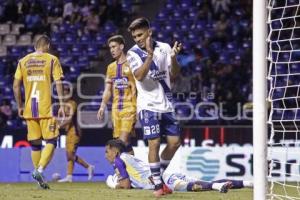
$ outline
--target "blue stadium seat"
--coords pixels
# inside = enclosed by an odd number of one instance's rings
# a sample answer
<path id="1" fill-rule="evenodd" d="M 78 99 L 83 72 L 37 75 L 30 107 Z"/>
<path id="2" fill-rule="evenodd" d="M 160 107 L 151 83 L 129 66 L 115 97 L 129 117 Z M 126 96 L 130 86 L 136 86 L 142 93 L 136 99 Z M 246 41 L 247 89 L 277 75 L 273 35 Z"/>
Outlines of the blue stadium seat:
<path id="1" fill-rule="evenodd" d="M 88 45 L 87 48 L 87 55 L 92 57 L 96 57 L 98 54 L 98 49 L 96 45 Z"/>
<path id="2" fill-rule="evenodd" d="M 53 44 L 60 44 L 63 40 L 62 39 L 62 35 L 60 33 L 52 32 L 51 35 L 51 40 Z"/>
<path id="3" fill-rule="evenodd" d="M 294 63 L 292 64 L 291 64 L 290 68 L 290 72 L 291 74 L 300 73 L 300 63 Z"/>
<path id="4" fill-rule="evenodd" d="M 92 37 L 88 34 L 84 34 L 80 37 L 79 38 L 79 43 L 84 44 L 88 44 L 92 43 Z"/>
<path id="5" fill-rule="evenodd" d="M 107 38 L 106 38 L 104 34 L 98 33 L 97 35 L 96 33 L 95 39 L 95 43 L 96 43 L 101 46 L 105 46 Z"/>
<path id="6" fill-rule="evenodd" d="M 77 44 L 73 44 L 71 50 L 71 54 L 74 56 L 80 56 L 85 54 L 85 50 L 84 49 L 86 48 L 83 48 L 83 45 Z"/>
<path id="7" fill-rule="evenodd" d="M 77 39 L 75 34 L 66 34 L 64 37 L 64 42 L 67 44 L 72 44 L 76 43 Z"/>
<path id="8" fill-rule="evenodd" d="M 56 49 L 58 52 L 60 56 L 65 56 L 69 54 L 69 45 L 64 43 L 60 43 L 62 44 L 58 44 L 56 48 Z"/>
<path id="9" fill-rule="evenodd" d="M 107 35 L 112 35 L 116 33 L 117 29 L 115 25 L 111 22 L 107 22 L 106 24 L 105 22 L 104 29 L 104 33 L 109 34 Z"/>

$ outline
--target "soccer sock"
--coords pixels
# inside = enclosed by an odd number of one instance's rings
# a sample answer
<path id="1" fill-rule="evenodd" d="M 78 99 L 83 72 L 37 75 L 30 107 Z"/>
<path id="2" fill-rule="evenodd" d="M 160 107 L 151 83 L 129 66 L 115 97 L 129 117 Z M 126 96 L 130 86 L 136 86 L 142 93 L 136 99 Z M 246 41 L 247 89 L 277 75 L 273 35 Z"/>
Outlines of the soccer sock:
<path id="1" fill-rule="evenodd" d="M 31 155 L 33 165 L 36 170 L 38 167 L 39 162 L 41 157 L 41 147 L 43 146 L 39 145 L 32 145 L 31 148 L 32 148 Z"/>
<path id="2" fill-rule="evenodd" d="M 35 169 L 39 168 L 38 167 L 39 162 L 41 157 L 41 151 L 36 151 L 32 150 L 31 153 L 32 162 Z"/>
<path id="3" fill-rule="evenodd" d="M 78 156 L 76 154 L 75 161 L 76 162 L 85 168 L 88 168 L 89 166 L 90 165 Z"/>
<path id="4" fill-rule="evenodd" d="M 244 187 L 248 187 L 253 188 L 253 182 L 251 181 L 242 181 L 242 183 Z"/>
<path id="5" fill-rule="evenodd" d="M 50 143 L 47 143 L 42 151 L 41 156 L 40 163 L 39 161 L 39 166 L 42 166 L 44 170 L 48 164 L 50 160 L 51 160 L 54 153 L 55 148 L 54 144 Z"/>
<path id="6" fill-rule="evenodd" d="M 152 177 L 153 179 L 154 185 L 157 186 L 161 187 L 162 185 L 161 175 L 160 170 L 160 162 L 156 162 L 154 163 L 149 163 Z M 161 188 L 157 188 L 155 189 L 159 189 Z"/>
<path id="7" fill-rule="evenodd" d="M 72 160 L 68 160 L 67 167 L 67 175 L 72 175 L 73 174 L 74 166 L 74 161 Z"/>
<path id="8" fill-rule="evenodd" d="M 204 190 L 211 190 L 213 187 L 213 183 L 209 182 L 201 181 L 196 181 L 195 183 L 199 185 L 201 185 L 203 191 Z"/>
<path id="9" fill-rule="evenodd" d="M 222 187 L 224 183 L 213 183 L 212 185 L 212 189 L 216 190 L 220 190 Z"/>
<path id="10" fill-rule="evenodd" d="M 170 162 L 170 160 L 165 160 L 161 158 L 160 161 L 161 174 L 163 174 L 166 169 L 168 166 Z"/>

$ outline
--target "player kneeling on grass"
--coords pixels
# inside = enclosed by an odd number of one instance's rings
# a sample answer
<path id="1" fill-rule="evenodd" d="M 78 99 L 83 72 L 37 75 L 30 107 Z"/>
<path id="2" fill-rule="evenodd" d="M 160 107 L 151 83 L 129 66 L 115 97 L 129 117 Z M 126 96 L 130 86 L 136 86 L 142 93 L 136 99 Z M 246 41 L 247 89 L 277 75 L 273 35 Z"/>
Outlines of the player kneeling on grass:
<path id="1" fill-rule="evenodd" d="M 105 155 L 107 160 L 112 164 L 115 170 L 116 174 L 108 176 L 106 183 L 110 188 L 117 189 L 128 189 L 132 188 L 141 189 L 154 189 L 154 185 L 151 180 L 151 173 L 150 168 L 148 164 L 131 155 L 124 153 L 125 145 L 122 141 L 118 140 L 109 140 L 106 145 Z M 164 192 L 179 191 L 195 191 L 218 190 L 219 192 L 226 193 L 230 189 L 236 189 L 253 186 L 252 182 L 248 181 L 244 181 L 224 179 L 210 182 L 204 181 L 186 176 L 180 173 L 175 173 L 171 174 L 165 173 L 163 174 L 164 188 Z"/>

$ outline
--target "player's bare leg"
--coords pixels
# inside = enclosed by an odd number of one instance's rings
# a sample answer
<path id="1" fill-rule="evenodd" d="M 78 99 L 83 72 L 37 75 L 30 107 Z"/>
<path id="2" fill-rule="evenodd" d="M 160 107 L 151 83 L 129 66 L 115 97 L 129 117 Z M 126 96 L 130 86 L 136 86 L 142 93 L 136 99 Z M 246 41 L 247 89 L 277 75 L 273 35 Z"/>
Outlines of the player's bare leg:
<path id="1" fill-rule="evenodd" d="M 126 132 L 121 132 L 119 139 L 123 141 L 125 143 L 126 147 L 126 152 L 132 155 L 134 155 L 134 153 L 133 149 L 131 145 L 131 140 L 130 142 L 131 137 L 130 133 Z"/>
<path id="2" fill-rule="evenodd" d="M 91 180 L 94 174 L 94 166 L 89 164 L 81 158 L 74 153 L 76 152 L 67 152 L 67 158 L 68 162 L 67 171 L 67 176 L 64 178 L 59 180 L 58 182 L 72 182 L 73 178 L 72 176 L 74 168 L 74 164 L 75 162 L 81 165 L 85 168 L 87 169 L 88 173 L 88 180 Z"/>
<path id="3" fill-rule="evenodd" d="M 180 138 L 179 136 L 167 136 L 166 138 L 167 140 L 167 144 L 163 151 L 162 150 L 161 157 L 161 162 L 162 172 L 167 168 L 170 162 L 177 150 L 180 146 L 181 145 Z"/>

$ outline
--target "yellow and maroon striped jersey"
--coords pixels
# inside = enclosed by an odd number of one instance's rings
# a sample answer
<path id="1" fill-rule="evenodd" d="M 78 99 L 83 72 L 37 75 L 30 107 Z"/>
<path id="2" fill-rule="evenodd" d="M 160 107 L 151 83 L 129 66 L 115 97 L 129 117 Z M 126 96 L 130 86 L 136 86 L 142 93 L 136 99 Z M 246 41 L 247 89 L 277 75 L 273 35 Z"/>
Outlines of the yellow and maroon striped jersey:
<path id="1" fill-rule="evenodd" d="M 112 109 L 113 111 L 117 110 L 121 111 L 125 109 L 132 109 L 136 110 L 136 90 L 135 81 L 132 74 L 128 63 L 126 62 L 122 64 L 117 64 L 117 62 L 115 61 L 108 65 L 107 69 L 106 78 L 106 82 L 108 82 L 112 84 L 112 88 L 113 100 Z"/>
<path id="2" fill-rule="evenodd" d="M 52 111 L 52 91 L 51 84 L 53 80 L 56 81 L 63 77 L 63 73 L 61 65 L 57 57 L 48 53 L 35 52 L 27 55 L 20 60 L 17 67 L 14 78 L 19 80 L 23 80 L 23 83 L 25 91 L 25 102 L 24 111 L 23 115 L 25 119 L 36 118 L 48 118 L 53 116 Z"/>

